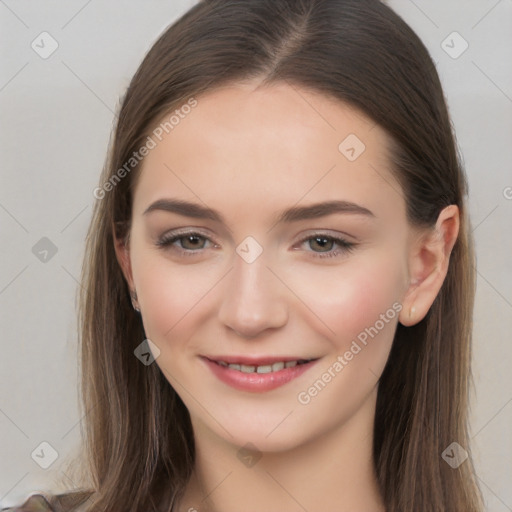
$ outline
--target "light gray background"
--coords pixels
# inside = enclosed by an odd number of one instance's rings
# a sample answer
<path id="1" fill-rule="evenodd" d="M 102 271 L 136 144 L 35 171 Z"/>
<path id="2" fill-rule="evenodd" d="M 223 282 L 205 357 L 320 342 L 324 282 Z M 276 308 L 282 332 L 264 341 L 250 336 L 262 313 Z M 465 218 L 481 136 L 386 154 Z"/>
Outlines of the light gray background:
<path id="1" fill-rule="evenodd" d="M 80 420 L 77 402 L 77 337 L 75 301 L 85 236 L 94 200 L 92 193 L 102 168 L 117 103 L 146 51 L 168 24 L 192 5 L 194 1 L 111 1 L 85 0 L 36 2 L 0 0 L 0 54 L 1 158 L 0 219 L 3 244 L 0 277 L 1 338 L 0 407 L 0 505 L 16 504 L 34 490 L 59 490 L 74 482 L 64 463 L 76 452 L 80 441 Z M 489 512 L 512 512 L 512 371 L 512 266 L 512 180 L 510 147 L 512 139 L 512 0 L 451 1 L 395 0 L 389 4 L 412 26 L 428 47 L 439 69 L 470 181 L 470 207 L 478 256 L 478 282 L 474 336 L 475 393 L 472 416 L 473 454 Z M 48 470 L 41 469 L 30 455 L 45 440 L 57 450 L 59 457 Z M 60 45 L 46 60 L 30 47 L 46 30 Z M 48 237 L 59 251 L 44 263 L 31 250 L 42 237 Z M 464 41 L 449 35 L 456 30 L 470 46 L 456 59 L 444 51 L 459 52 Z"/>

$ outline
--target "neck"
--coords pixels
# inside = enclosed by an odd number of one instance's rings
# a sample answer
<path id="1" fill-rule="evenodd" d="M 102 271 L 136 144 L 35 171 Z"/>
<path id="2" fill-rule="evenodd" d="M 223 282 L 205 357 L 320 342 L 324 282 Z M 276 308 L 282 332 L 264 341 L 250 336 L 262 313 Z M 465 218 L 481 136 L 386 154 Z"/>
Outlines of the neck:
<path id="1" fill-rule="evenodd" d="M 260 458 L 240 460 L 240 448 L 215 435 L 203 425 L 193 423 L 196 442 L 196 454 L 195 469 L 176 512 L 238 512 L 242 510 L 279 510 L 283 512 L 302 510 L 313 512 L 332 510 L 339 512 L 359 511 L 370 512 L 385 512 L 374 469 L 372 449 L 376 388 L 361 407 L 345 423 L 330 431 L 320 434 L 308 443 L 283 452 L 263 452 Z"/>

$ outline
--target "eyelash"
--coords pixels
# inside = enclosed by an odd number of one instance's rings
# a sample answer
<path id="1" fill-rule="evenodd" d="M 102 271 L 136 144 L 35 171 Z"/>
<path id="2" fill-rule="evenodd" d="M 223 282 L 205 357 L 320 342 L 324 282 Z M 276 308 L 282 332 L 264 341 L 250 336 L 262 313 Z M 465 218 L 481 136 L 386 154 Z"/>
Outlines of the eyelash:
<path id="1" fill-rule="evenodd" d="M 165 249 L 170 246 L 176 241 L 188 237 L 192 236 L 202 238 L 211 242 L 211 240 L 207 237 L 197 232 L 192 231 L 188 232 L 183 232 L 175 234 L 169 235 L 165 235 L 155 243 L 160 248 Z M 174 248 L 182 255 L 189 256 L 195 256 L 202 250 L 189 250 L 178 247 Z"/>
<path id="2" fill-rule="evenodd" d="M 326 252 L 306 251 L 313 253 L 315 258 L 328 258 L 335 257 L 352 252 L 357 244 L 346 241 L 345 239 L 326 234 L 319 232 L 302 239 L 297 243 L 301 245 L 309 240 L 313 240 L 317 238 L 322 238 L 334 243 L 340 247 L 340 249 Z M 164 236 L 155 243 L 160 249 L 165 249 L 177 241 L 192 236 L 204 239 L 213 243 L 209 238 L 200 233 L 194 231 L 190 231 Z M 174 247 L 180 255 L 193 257 L 198 255 L 202 249 L 195 250 L 185 249 L 178 247 Z"/>

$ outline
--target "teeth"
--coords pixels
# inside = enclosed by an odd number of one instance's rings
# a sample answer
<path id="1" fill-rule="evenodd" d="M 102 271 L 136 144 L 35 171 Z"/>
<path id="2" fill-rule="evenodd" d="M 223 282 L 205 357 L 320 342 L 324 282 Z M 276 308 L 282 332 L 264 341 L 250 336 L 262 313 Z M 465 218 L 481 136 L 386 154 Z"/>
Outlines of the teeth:
<path id="1" fill-rule="evenodd" d="M 240 371 L 244 373 L 255 373 L 264 374 L 279 371 L 285 368 L 289 368 L 294 367 L 299 364 L 302 364 L 311 360 L 299 360 L 290 361 L 285 362 L 283 361 L 274 363 L 271 365 L 263 365 L 257 366 L 253 365 L 233 364 L 229 364 L 223 361 L 217 361 L 218 364 L 224 367 L 228 367 L 232 369 Z"/>

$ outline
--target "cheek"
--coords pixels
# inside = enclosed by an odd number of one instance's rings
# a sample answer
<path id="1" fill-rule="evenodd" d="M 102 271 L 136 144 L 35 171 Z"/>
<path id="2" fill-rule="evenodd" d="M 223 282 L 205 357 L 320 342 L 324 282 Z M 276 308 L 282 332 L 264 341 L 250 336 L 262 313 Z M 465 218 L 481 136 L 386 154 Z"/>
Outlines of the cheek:
<path id="1" fill-rule="evenodd" d="M 189 337 L 186 330 L 191 328 L 191 324 L 200 325 L 198 317 L 202 315 L 209 294 L 215 287 L 219 280 L 217 270 L 207 268 L 203 265 L 178 265 L 161 255 L 154 256 L 141 254 L 140 258 L 134 257 L 134 273 L 142 310 L 146 335 L 157 344 L 168 344 L 172 341 L 174 345 L 184 342 Z"/>
<path id="2" fill-rule="evenodd" d="M 341 421 L 351 416 L 375 388 L 387 362 L 398 320 L 398 314 L 401 309 L 399 300 L 403 273 L 399 258 L 388 253 L 386 258 L 384 254 L 367 260 L 359 259 L 357 264 L 340 266 L 336 272 L 322 276 L 316 275 L 314 291 L 309 294 L 307 303 L 333 331 L 327 334 L 329 345 L 324 345 L 327 356 L 324 364 L 315 371 L 298 397 L 299 403 L 305 406 L 303 412 L 307 419 L 319 428 L 323 428 L 318 418 L 330 411 L 334 411 L 332 422 Z M 313 325 L 311 319 L 309 327 Z"/>
<path id="3" fill-rule="evenodd" d="M 290 272 L 289 278 L 297 295 L 302 298 L 312 314 L 307 314 L 308 322 L 323 333 L 336 347 L 339 353 L 348 350 L 353 340 L 358 339 L 364 344 L 365 338 L 372 339 L 376 337 L 375 328 L 380 339 L 392 339 L 401 306 L 398 301 L 402 284 L 402 269 L 395 254 L 386 254 L 382 253 L 351 261 L 347 260 L 347 264 L 335 267 L 304 270 Z"/>

